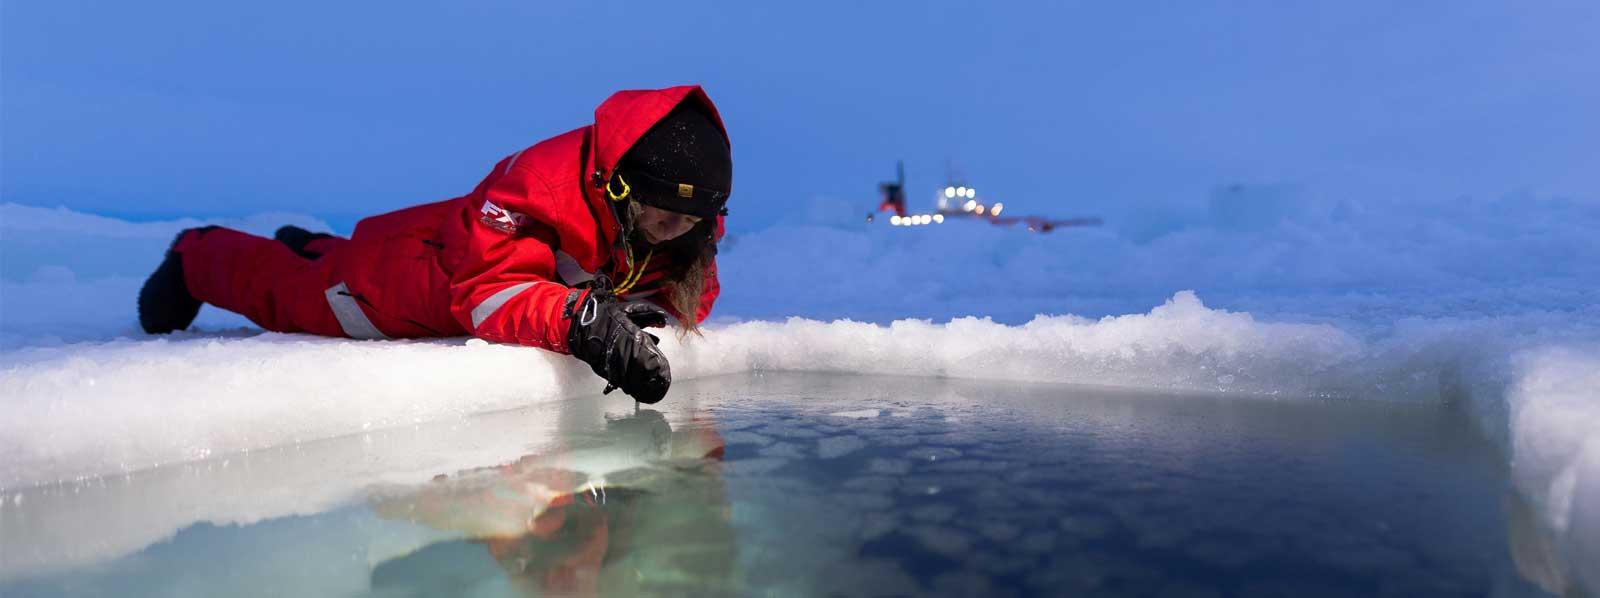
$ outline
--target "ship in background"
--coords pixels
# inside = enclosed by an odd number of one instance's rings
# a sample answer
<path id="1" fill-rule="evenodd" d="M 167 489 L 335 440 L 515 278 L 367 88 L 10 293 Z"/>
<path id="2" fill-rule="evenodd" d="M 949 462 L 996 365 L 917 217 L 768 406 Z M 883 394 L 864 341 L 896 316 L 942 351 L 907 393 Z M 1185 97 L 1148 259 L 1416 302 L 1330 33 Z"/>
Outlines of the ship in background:
<path id="1" fill-rule="evenodd" d="M 945 186 L 935 191 L 935 208 L 932 212 L 916 213 L 907 211 L 903 162 L 896 162 L 896 180 L 879 183 L 880 202 L 876 211 L 867 215 L 867 223 L 875 222 L 878 214 L 892 212 L 888 222 L 894 226 L 920 226 L 944 223 L 963 219 L 985 221 L 991 224 L 1010 227 L 1020 223 L 1030 232 L 1048 233 L 1057 228 L 1101 225 L 1101 218 L 1087 217 L 1059 219 L 1028 215 L 1020 216 L 1006 214 L 1005 204 L 998 201 L 989 202 L 983 197 L 957 173 L 954 167 L 947 164 L 947 181 Z"/>

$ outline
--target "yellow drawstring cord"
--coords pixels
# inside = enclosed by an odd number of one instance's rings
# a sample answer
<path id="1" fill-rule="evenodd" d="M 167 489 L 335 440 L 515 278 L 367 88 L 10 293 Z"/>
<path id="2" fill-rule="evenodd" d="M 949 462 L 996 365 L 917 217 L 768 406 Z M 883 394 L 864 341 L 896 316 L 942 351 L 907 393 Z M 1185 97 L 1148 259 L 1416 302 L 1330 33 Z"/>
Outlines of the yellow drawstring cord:
<path id="1" fill-rule="evenodd" d="M 624 246 L 626 253 L 629 272 L 621 284 L 612 289 L 613 293 L 620 295 L 632 288 L 639 280 L 653 255 L 653 247 L 647 254 L 646 258 L 635 268 L 630 245 L 625 242 Z M 620 174 L 613 176 L 614 180 L 622 186 L 622 192 L 613 192 L 609 183 L 605 187 L 606 193 L 613 202 L 619 202 L 625 200 L 631 193 L 631 188 Z"/>
<path id="2" fill-rule="evenodd" d="M 642 276 L 643 272 L 653 256 L 653 247 L 647 254 L 644 260 L 637 265 L 637 268 L 630 268 L 630 271 L 621 284 L 617 285 L 612 291 L 617 295 L 622 295 L 633 287 L 639 280 Z M 627 251 L 628 263 L 632 263 L 631 245 L 625 244 L 625 250 Z"/>

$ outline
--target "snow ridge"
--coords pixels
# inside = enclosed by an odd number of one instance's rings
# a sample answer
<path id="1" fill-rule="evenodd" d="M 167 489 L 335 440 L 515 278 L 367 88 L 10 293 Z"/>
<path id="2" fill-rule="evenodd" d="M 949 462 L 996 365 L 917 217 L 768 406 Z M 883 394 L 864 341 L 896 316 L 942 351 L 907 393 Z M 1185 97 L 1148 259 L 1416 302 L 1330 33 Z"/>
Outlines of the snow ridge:
<path id="1" fill-rule="evenodd" d="M 1468 410 L 1503 447 L 1517 488 L 1536 506 L 1568 563 L 1600 563 L 1600 307 L 1590 294 L 1567 291 L 1595 287 L 1589 266 L 1556 266 L 1518 279 L 1542 284 L 1533 303 L 1494 303 L 1508 292 L 1478 280 L 1428 291 L 1480 309 L 1467 317 L 1366 307 L 1402 305 L 1415 289 L 1348 296 L 1314 292 L 1310 309 L 1258 312 L 1207 306 L 1196 291 L 1169 292 L 1161 304 L 1094 319 L 1071 315 L 1036 316 L 1012 325 L 987 318 L 870 322 L 798 318 L 741 321 L 723 316 L 699 338 L 664 343 L 678 380 L 729 373 L 780 370 L 1000 379 L 1275 396 L 1284 400 L 1331 399 L 1450 402 Z M 261 332 L 236 316 L 205 309 L 197 331 L 154 340 L 135 333 L 132 321 L 132 294 L 175 231 L 201 221 L 131 223 L 70 212 L 4 204 L 0 212 L 0 502 L 10 489 L 136 471 L 169 464 L 593 394 L 602 386 L 585 367 L 566 356 L 467 339 L 367 342 Z M 792 283 L 757 281 L 772 270 L 770 246 L 743 239 L 724 254 L 730 293 L 721 313 L 756 313 L 793 299 Z M 963 299 L 962 280 L 901 279 L 909 293 L 933 303 L 945 296 L 944 319 L 978 303 Z M 1044 261 L 1043 241 L 991 237 L 989 232 L 957 231 L 951 238 L 983 251 L 1022 252 Z M 1234 289 L 1218 289 L 1236 305 L 1296 305 L 1299 290 L 1256 290 L 1251 300 Z M 264 215 L 227 224 L 266 234 L 284 221 L 319 227 L 313 219 Z M 879 243 L 879 233 L 829 228 L 839 247 Z M 830 278 L 815 291 L 847 305 L 862 291 Z M 1133 285 L 1119 305 L 1149 294 L 1136 272 L 1119 281 L 1106 270 L 1106 286 Z M 921 256 L 903 252 L 884 268 L 908 272 Z M 1069 276 L 1069 257 L 1038 265 L 1050 276 Z M 854 280 L 873 294 L 881 290 L 869 271 Z M 1527 249 L 1529 258 L 1551 255 L 1551 245 L 1540 242 Z M 1049 299 L 1043 288 L 1032 288 L 1029 308 Z M 761 232 L 774 240 L 807 228 Z M 1580 262 L 1590 245 L 1572 244 Z M 1578 567 L 1577 574 L 1595 576 L 1597 567 Z M 1469 234 L 1463 248 L 1482 242 Z M 1311 259 L 1331 259 L 1332 248 Z"/>

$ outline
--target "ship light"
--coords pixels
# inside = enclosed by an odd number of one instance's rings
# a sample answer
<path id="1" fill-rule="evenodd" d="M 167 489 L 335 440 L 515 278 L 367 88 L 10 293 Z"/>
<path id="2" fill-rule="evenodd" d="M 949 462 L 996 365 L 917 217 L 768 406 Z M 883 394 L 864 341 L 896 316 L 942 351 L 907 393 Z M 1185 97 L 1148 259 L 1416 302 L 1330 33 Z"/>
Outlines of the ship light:
<path id="1" fill-rule="evenodd" d="M 977 205 L 975 200 L 968 200 L 963 206 L 963 210 L 968 211 L 974 210 Z"/>
<path id="2" fill-rule="evenodd" d="M 991 214 L 998 216 L 1001 212 L 1003 208 L 1003 204 L 998 202 L 992 206 Z"/>
<path id="3" fill-rule="evenodd" d="M 892 215 L 889 222 L 893 225 L 898 226 L 901 224 L 901 217 L 898 215 Z"/>
<path id="4" fill-rule="evenodd" d="M 956 187 L 948 187 L 944 190 L 944 194 L 946 198 L 953 198 L 956 194 Z"/>
<path id="5" fill-rule="evenodd" d="M 982 216 L 985 212 L 985 206 L 979 204 L 976 208 L 976 213 Z"/>
<path id="6" fill-rule="evenodd" d="M 944 223 L 944 218 L 943 214 L 936 214 L 932 216 L 934 223 Z"/>

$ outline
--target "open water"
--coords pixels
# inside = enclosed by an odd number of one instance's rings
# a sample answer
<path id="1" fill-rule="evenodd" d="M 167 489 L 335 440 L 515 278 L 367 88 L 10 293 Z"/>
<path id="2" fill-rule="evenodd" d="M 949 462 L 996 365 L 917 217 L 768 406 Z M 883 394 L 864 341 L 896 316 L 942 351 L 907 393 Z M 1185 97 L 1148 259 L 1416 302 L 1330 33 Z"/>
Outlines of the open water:
<path id="1" fill-rule="evenodd" d="M 640 409 L 619 394 L 589 397 L 472 418 L 209 459 L 120 477 L 27 489 L 0 503 L 0 596 L 513 596 L 558 594 L 795 595 L 1356 596 L 1539 596 L 1546 547 L 1530 512 L 1508 489 L 1502 458 L 1455 406 L 1436 404 L 1136 393 L 1114 389 L 976 381 L 812 374 L 756 374 L 683 381 L 662 405 Z"/>

